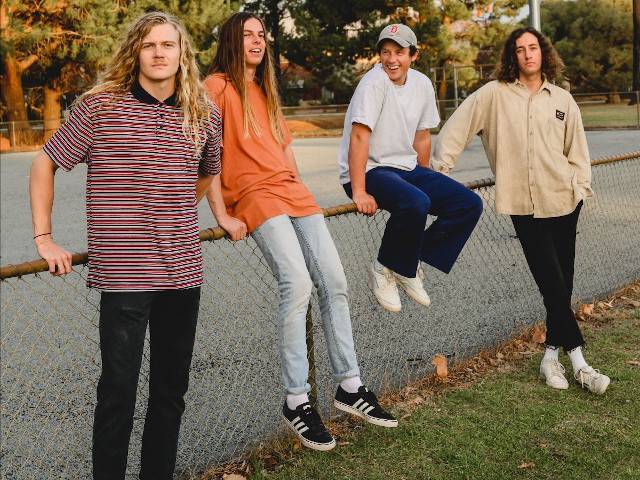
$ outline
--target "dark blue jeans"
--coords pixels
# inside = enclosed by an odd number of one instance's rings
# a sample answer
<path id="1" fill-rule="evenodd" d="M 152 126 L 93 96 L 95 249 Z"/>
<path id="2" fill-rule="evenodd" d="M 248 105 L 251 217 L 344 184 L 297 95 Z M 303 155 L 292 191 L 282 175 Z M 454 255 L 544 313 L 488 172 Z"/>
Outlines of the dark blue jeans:
<path id="1" fill-rule="evenodd" d="M 390 167 L 377 167 L 366 173 L 366 191 L 375 198 L 379 208 L 389 211 L 391 215 L 387 223 L 378 255 L 378 262 L 397 273 L 407 277 L 415 277 L 420 259 L 445 273 L 449 273 L 480 217 L 483 207 L 482 201 L 479 196 L 456 181 L 430 169 L 417 166 L 413 171 L 406 171 Z M 425 230 L 428 213 L 439 217 Z M 351 183 L 346 183 L 344 188 L 348 196 L 352 196 Z"/>
<path id="2" fill-rule="evenodd" d="M 190 289 L 142 292 L 103 292 L 101 298 L 99 327 L 102 370 L 98 386 L 93 435 L 93 475 L 96 480 L 125 479 L 129 441 L 133 423 L 137 387 L 147 325 L 150 332 L 150 363 L 149 396 L 143 435 L 140 478 L 147 480 L 168 480 L 172 478 L 175 467 L 179 429 L 185 405 L 184 398 L 187 389 L 199 307 L 200 287 Z"/>

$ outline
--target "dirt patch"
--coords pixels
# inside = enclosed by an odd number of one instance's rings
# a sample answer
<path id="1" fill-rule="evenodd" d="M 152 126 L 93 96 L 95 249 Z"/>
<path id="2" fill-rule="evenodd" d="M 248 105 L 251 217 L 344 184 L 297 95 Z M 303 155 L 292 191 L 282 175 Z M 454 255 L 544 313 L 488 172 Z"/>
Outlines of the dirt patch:
<path id="1" fill-rule="evenodd" d="M 334 115 L 324 115 L 306 116 L 287 117 L 286 121 L 294 138 L 298 138 L 338 136 L 342 135 L 343 124 L 344 120 L 344 114 L 338 114 Z"/>

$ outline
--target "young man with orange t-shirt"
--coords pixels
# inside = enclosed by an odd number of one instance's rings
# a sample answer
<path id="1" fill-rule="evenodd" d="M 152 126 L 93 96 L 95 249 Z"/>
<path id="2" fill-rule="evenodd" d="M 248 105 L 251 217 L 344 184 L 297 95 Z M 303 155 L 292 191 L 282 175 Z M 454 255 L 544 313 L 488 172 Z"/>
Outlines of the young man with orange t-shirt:
<path id="1" fill-rule="evenodd" d="M 313 286 L 317 288 L 323 327 L 335 380 L 339 383 L 334 403 L 337 408 L 359 416 L 371 423 L 387 427 L 397 427 L 397 421 L 379 405 L 375 395 L 362 384 L 353 341 L 345 275 L 338 254 L 319 207 L 308 189 L 301 181 L 290 145 L 291 138 L 281 111 L 270 53 L 266 43 L 266 33 L 262 20 L 251 13 L 241 12 L 230 17 L 221 28 L 217 54 L 213 63 L 212 74 L 204 82 L 211 98 L 220 108 L 223 119 L 223 166 L 220 178 L 215 178 L 208 193 L 209 203 L 219 225 L 226 230 L 232 240 L 240 240 L 250 233 L 277 279 L 280 298 L 277 320 L 278 343 L 286 395 L 282 413 L 287 423 L 305 446 L 317 450 L 331 450 L 336 442 L 323 425 L 321 418 L 309 402 L 308 366 L 306 342 L 306 313 Z"/>

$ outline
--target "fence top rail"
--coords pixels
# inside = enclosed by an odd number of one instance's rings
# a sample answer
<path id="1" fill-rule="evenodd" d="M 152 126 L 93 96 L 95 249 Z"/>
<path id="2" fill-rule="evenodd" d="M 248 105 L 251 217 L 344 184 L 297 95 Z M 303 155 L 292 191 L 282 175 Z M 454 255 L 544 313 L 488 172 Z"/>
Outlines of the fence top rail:
<path id="1" fill-rule="evenodd" d="M 41 259 L 31 261 L 14 265 L 11 264 L 0 267 L 0 280 L 4 280 L 25 275 L 41 273 L 49 270 L 47 262 Z M 596 166 L 618 162 L 631 159 L 640 158 L 640 150 L 622 154 L 600 157 L 592 161 L 592 165 Z M 357 212 L 356 204 L 352 203 L 323 208 L 324 217 L 330 217 L 337 216 Z M 221 240 L 227 233 L 220 227 L 213 227 L 200 231 L 199 238 L 201 242 Z M 463 183 L 468 188 L 473 189 L 477 189 L 491 186 L 495 184 L 494 179 L 490 178 L 486 178 Z M 72 256 L 72 265 L 82 265 L 86 264 L 88 260 L 88 255 L 86 251 L 81 253 L 74 253 Z"/>

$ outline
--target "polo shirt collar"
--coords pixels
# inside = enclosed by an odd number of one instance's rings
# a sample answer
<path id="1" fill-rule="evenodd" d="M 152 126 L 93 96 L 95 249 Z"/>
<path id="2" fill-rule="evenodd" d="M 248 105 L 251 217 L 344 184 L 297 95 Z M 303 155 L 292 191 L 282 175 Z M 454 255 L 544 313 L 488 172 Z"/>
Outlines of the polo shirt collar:
<path id="1" fill-rule="evenodd" d="M 136 81 L 131 88 L 131 93 L 136 99 L 142 103 L 149 104 L 149 105 L 164 104 L 175 107 L 177 102 L 177 97 L 175 92 L 169 97 L 163 101 L 158 100 L 150 94 Z"/>

